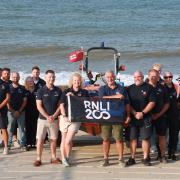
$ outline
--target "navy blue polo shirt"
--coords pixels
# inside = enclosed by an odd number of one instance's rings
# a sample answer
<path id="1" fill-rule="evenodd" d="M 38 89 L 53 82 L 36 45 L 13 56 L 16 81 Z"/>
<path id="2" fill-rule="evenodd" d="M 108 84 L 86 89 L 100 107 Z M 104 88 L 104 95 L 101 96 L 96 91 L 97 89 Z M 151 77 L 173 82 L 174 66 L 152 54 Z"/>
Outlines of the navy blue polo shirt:
<path id="1" fill-rule="evenodd" d="M 10 93 L 9 84 L 0 79 L 0 103 L 1 103 L 5 100 L 6 96 L 6 95 Z M 0 109 L 0 112 L 1 116 L 5 117 L 6 115 L 7 117 L 7 106 L 4 106 L 4 107 Z"/>
<path id="2" fill-rule="evenodd" d="M 124 101 L 125 104 L 129 104 L 129 99 L 126 89 L 122 86 L 118 84 L 116 84 L 114 89 L 112 89 L 107 85 L 103 85 L 105 86 L 100 87 L 99 92 L 99 97 L 107 96 L 118 95 L 116 94 L 121 94 L 126 98 L 123 100 L 121 100 L 121 102 Z"/>
<path id="3" fill-rule="evenodd" d="M 52 89 L 48 89 L 48 88 L 46 85 L 44 86 L 37 91 L 36 101 L 37 100 L 41 100 L 42 102 L 43 107 L 47 114 L 51 116 L 52 115 L 55 113 L 58 107 L 60 100 L 61 95 L 62 93 L 61 89 L 59 87 L 53 86 L 53 88 Z M 39 114 L 39 118 L 42 119 L 47 119 L 41 114 Z"/>
<path id="4" fill-rule="evenodd" d="M 121 94 L 124 96 L 124 99 L 112 99 L 108 100 L 110 101 L 110 109 L 111 107 L 110 114 L 111 112 L 112 116 L 119 117 L 125 117 L 125 107 L 128 103 L 129 105 L 129 98 L 127 92 L 125 88 L 119 84 L 115 84 L 115 88 L 113 89 L 108 86 L 109 85 L 105 85 L 101 87 L 100 86 L 99 93 L 99 97 L 103 98 L 103 96 L 109 96 Z M 118 123 L 113 123 L 114 125 L 116 124 L 120 124 Z M 107 123 L 102 123 L 105 124 Z"/>
<path id="5" fill-rule="evenodd" d="M 37 92 L 33 91 L 33 92 L 28 91 L 30 90 L 26 90 L 27 102 L 26 109 L 29 113 L 31 110 L 31 112 L 35 111 L 33 112 L 37 111 L 36 102 L 36 100 Z"/>
<path id="6" fill-rule="evenodd" d="M 60 103 L 64 103 L 65 111 L 66 114 L 68 114 L 68 110 L 67 106 L 68 108 L 68 103 L 66 94 L 70 92 L 74 94 L 75 96 L 82 97 L 89 97 L 89 94 L 87 90 L 83 89 L 79 89 L 78 91 L 74 91 L 73 88 L 70 88 L 66 89 L 63 93 L 61 97 Z"/>
<path id="7" fill-rule="evenodd" d="M 173 83 L 171 88 L 170 86 L 169 88 L 166 84 L 165 86 L 167 89 L 169 99 L 170 105 L 170 106 L 167 112 L 168 115 L 174 117 L 178 117 L 178 105 L 177 92 Z"/>
<path id="8" fill-rule="evenodd" d="M 9 86 L 10 88 L 10 92 L 11 96 L 10 101 L 9 103 L 14 110 L 17 111 L 19 110 L 23 102 L 23 101 L 26 96 L 26 91 L 24 86 L 20 85 L 17 87 L 16 88 L 12 86 L 14 85 L 10 84 Z"/>
<path id="9" fill-rule="evenodd" d="M 47 83 L 42 79 L 40 77 L 38 81 L 35 85 L 35 92 L 39 91 L 37 90 L 39 89 L 45 85 Z"/>
<path id="10" fill-rule="evenodd" d="M 87 90 L 83 89 L 79 89 L 78 91 L 74 91 L 73 88 L 69 88 L 67 89 L 63 92 L 63 93 L 61 97 L 61 99 L 60 103 L 64 103 L 66 106 L 67 102 L 67 98 L 66 94 L 70 92 L 74 94 L 75 96 L 82 97 L 89 97 L 89 94 Z"/>
<path id="11" fill-rule="evenodd" d="M 138 86 L 134 84 L 128 87 L 128 93 L 130 101 L 130 103 L 133 109 L 137 112 L 142 112 L 149 102 L 156 102 L 156 94 L 154 88 L 149 84 L 144 82 L 142 85 Z M 149 112 L 148 114 L 150 114 Z"/>
<path id="12" fill-rule="evenodd" d="M 159 113 L 162 109 L 164 105 L 164 104 L 169 103 L 169 100 L 167 88 L 163 85 L 159 83 L 158 83 L 156 87 L 154 87 L 156 95 L 156 104 L 154 108 L 153 109 L 153 113 Z"/>

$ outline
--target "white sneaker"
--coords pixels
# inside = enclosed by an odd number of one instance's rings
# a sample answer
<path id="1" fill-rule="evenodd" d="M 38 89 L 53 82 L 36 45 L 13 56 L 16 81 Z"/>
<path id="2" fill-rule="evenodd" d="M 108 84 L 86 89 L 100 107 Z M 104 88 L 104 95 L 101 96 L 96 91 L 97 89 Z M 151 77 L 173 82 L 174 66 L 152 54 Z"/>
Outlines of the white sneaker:
<path id="1" fill-rule="evenodd" d="M 3 154 L 4 155 L 8 155 L 9 153 L 8 147 L 4 147 Z"/>
<path id="2" fill-rule="evenodd" d="M 20 146 L 20 145 L 16 139 L 13 143 L 14 147 L 19 148 Z"/>
<path id="3" fill-rule="evenodd" d="M 67 159 L 62 159 L 62 165 L 66 167 L 70 167 L 70 165 Z"/>
<path id="4" fill-rule="evenodd" d="M 153 146 L 154 147 L 151 147 L 150 151 L 153 155 L 154 154 L 157 152 L 157 148 Z"/>

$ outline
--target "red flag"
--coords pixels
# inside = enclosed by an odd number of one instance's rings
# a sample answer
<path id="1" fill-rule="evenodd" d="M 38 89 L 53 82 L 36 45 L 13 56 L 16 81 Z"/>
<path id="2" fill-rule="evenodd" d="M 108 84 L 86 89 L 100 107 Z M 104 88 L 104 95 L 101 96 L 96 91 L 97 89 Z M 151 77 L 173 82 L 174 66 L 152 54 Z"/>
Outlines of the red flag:
<path id="1" fill-rule="evenodd" d="M 124 65 L 122 65 L 119 67 L 119 71 L 125 71 L 126 70 L 126 66 Z"/>
<path id="2" fill-rule="evenodd" d="M 76 50 L 74 51 L 69 54 L 69 62 L 75 62 L 83 60 L 84 56 L 84 51 L 82 50 Z"/>

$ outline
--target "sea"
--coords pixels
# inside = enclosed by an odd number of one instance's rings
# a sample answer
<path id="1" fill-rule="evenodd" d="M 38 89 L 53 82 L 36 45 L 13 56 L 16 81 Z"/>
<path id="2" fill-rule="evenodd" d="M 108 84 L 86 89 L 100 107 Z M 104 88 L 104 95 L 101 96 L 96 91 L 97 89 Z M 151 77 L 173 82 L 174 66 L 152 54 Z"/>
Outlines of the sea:
<path id="1" fill-rule="evenodd" d="M 121 73 L 121 80 L 127 85 L 133 83 L 133 71 L 140 70 L 146 75 L 148 71 L 154 63 L 159 63 L 163 64 L 163 71 L 171 71 L 174 75 L 174 80 L 180 73 L 180 1 L 178 0 L 98 0 L 10 0 L 0 0 L 0 68 L 9 67 L 13 71 L 18 71 L 21 76 L 21 84 L 24 80 L 31 72 L 32 66 L 37 65 L 41 68 L 41 77 L 44 77 L 44 72 L 48 69 L 53 69 L 56 73 L 56 84 L 61 85 L 67 84 L 69 78 L 72 73 L 78 71 L 79 62 L 71 64 L 68 60 L 68 54 L 73 51 L 82 48 L 86 51 L 92 47 L 99 47 L 104 42 L 105 47 L 111 47 L 116 48 L 121 55 L 120 60 L 120 64 L 126 65 L 126 70 Z M 114 69 L 113 51 L 96 51 L 88 56 L 89 67 L 94 73 L 107 71 L 106 70 Z"/>

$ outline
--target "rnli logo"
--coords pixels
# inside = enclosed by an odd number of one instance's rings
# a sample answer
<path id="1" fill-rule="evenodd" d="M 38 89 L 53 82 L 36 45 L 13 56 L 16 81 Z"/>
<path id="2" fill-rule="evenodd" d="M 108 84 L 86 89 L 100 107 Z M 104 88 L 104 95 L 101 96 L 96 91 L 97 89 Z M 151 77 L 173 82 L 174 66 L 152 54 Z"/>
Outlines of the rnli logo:
<path id="1" fill-rule="evenodd" d="M 57 90 L 54 94 L 54 96 L 59 96 Z"/>
<path id="2" fill-rule="evenodd" d="M 162 89 L 158 88 L 160 89 L 158 89 L 156 94 L 158 95 L 162 93 Z"/>
<path id="3" fill-rule="evenodd" d="M 42 84 L 38 84 L 38 88 L 42 88 L 44 86 Z"/>
<path id="4" fill-rule="evenodd" d="M 106 104 L 100 101 L 101 102 L 86 101 L 88 100 L 84 101 L 84 106 L 87 120 L 88 119 L 101 119 L 101 118 L 105 120 L 111 119 L 110 118 L 111 116 L 109 112 L 108 112 L 110 109 L 110 103 L 108 102 L 106 102 Z"/>
<path id="5" fill-rule="evenodd" d="M 1 87 L 2 90 L 5 90 L 5 86 L 3 84 Z"/>
<path id="6" fill-rule="evenodd" d="M 143 90 L 141 92 L 144 97 L 146 97 L 147 96 L 147 92 Z"/>
<path id="7" fill-rule="evenodd" d="M 81 97 L 83 95 L 80 93 L 79 92 L 77 96 Z"/>
<path id="8" fill-rule="evenodd" d="M 21 94 L 22 92 L 22 90 L 20 89 L 18 89 L 18 93 Z"/>
<path id="9" fill-rule="evenodd" d="M 163 90 L 159 88 L 158 91 L 159 92 L 161 93 L 162 91 Z"/>

